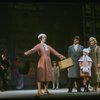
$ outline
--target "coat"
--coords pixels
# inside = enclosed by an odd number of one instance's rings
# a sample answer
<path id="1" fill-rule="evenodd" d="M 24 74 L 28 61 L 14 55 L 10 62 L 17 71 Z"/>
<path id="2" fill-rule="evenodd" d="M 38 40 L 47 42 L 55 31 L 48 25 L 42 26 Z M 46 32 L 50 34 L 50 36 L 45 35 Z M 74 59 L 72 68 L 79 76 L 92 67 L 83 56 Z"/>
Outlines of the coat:
<path id="1" fill-rule="evenodd" d="M 82 45 L 78 45 L 78 47 L 77 51 L 75 51 L 74 46 L 75 45 L 72 45 L 68 47 L 68 57 L 71 57 L 73 61 L 74 65 L 72 67 L 68 68 L 68 78 L 79 78 L 80 76 L 79 62 L 78 61 L 79 59 L 82 55 L 82 51 L 84 47 Z"/>
<path id="2" fill-rule="evenodd" d="M 89 49 L 90 51 L 89 55 L 93 61 L 92 70 L 91 68 L 92 72 L 91 75 L 92 73 L 91 82 L 92 83 L 100 82 L 100 73 L 99 75 L 100 71 L 99 70 L 99 74 L 98 71 L 97 64 L 100 64 L 100 47 L 96 45 L 95 47 L 94 45 L 93 49 L 90 45 Z"/>
<path id="3" fill-rule="evenodd" d="M 51 53 L 61 59 L 63 59 L 64 56 L 59 53 L 54 49 L 50 46 L 48 44 L 46 50 L 43 45 L 40 43 L 38 44 L 28 51 L 28 53 L 29 55 L 33 53 L 38 52 L 38 54 L 40 57 L 38 62 L 37 71 L 37 75 L 38 81 L 44 82 L 47 81 L 52 81 L 52 65 L 50 55 Z"/>

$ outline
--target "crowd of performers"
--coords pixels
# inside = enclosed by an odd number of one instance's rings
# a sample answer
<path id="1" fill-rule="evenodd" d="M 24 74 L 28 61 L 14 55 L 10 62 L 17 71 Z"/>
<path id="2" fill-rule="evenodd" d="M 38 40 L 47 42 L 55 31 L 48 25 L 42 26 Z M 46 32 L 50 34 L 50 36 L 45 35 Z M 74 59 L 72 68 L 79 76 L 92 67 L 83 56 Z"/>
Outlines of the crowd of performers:
<path id="1" fill-rule="evenodd" d="M 97 92 L 99 87 L 100 79 L 100 48 L 97 44 L 97 42 L 96 38 L 92 37 L 89 38 L 89 46 L 84 48 L 85 47 L 80 44 L 80 38 L 79 36 L 75 36 L 73 39 L 73 41 L 72 45 L 68 46 L 68 54 L 65 54 L 72 58 L 73 62 L 73 66 L 68 68 L 67 67 L 68 83 L 68 92 L 72 92 L 74 84 L 76 86 L 77 92 L 87 92 L 91 92 L 88 87 L 91 82 L 93 89 L 92 91 Z M 68 58 L 58 52 L 52 47 L 51 46 L 46 44 L 47 35 L 43 33 L 41 33 L 38 35 L 39 43 L 37 44 L 32 48 L 24 52 L 23 55 L 28 56 L 37 52 L 40 57 L 37 66 L 37 79 L 38 95 L 41 96 L 45 94 L 50 94 L 50 92 L 48 90 L 48 83 L 51 82 L 52 82 L 52 87 L 53 89 L 57 88 L 58 90 L 59 86 L 60 70 L 60 69 L 57 61 L 52 61 L 52 59 L 50 57 L 51 53 L 52 54 L 59 58 L 59 60 L 62 60 Z M 7 57 L 4 51 L 1 51 L 0 56 L 0 77 L 2 81 L 2 90 L 6 90 L 8 89 L 6 80 L 5 75 L 7 75 L 8 70 L 10 65 Z M 19 73 L 18 66 L 20 66 L 20 61 L 17 57 L 15 61 L 16 68 L 15 72 L 17 84 L 16 89 L 22 89 L 24 85 L 23 79 L 23 75 Z M 41 87 L 42 83 L 44 86 L 44 94 L 42 91 Z M 84 90 L 84 91 L 81 90 L 81 83 L 83 84 Z"/>

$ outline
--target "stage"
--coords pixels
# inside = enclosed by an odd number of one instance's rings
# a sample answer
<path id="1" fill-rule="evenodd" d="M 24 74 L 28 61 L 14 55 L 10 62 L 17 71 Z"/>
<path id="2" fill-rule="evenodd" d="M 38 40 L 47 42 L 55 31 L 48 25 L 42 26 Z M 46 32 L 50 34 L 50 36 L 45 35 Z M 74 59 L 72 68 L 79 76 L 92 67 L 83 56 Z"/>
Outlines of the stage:
<path id="1" fill-rule="evenodd" d="M 0 99 L 17 99 L 22 98 L 26 99 L 35 98 L 43 99 L 54 98 L 74 98 L 72 99 L 81 97 L 84 98 L 82 97 L 87 98 L 99 98 L 100 96 L 100 92 L 77 92 L 76 89 L 72 89 L 74 90 L 70 93 L 68 93 L 68 89 L 66 88 L 62 89 L 49 89 L 49 91 L 51 94 L 50 95 L 44 94 L 44 95 L 39 97 L 37 94 L 37 89 L 32 89 L 34 90 L 30 89 L 32 90 L 12 90 L 4 91 L 0 91 Z M 83 87 L 81 90 L 83 91 Z M 91 88 L 90 90 L 92 90 Z M 43 93 L 43 90 L 42 91 Z"/>

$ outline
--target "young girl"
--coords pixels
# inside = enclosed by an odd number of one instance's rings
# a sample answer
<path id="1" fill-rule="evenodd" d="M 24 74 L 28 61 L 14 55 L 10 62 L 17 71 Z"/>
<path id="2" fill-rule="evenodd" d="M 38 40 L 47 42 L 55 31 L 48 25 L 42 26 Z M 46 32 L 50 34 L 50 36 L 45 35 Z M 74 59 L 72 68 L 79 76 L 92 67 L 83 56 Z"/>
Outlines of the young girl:
<path id="1" fill-rule="evenodd" d="M 80 71 L 80 76 L 83 77 L 83 81 L 84 89 L 85 92 L 89 92 L 88 87 L 88 81 L 91 76 L 91 72 L 92 60 L 88 55 L 89 54 L 89 50 L 85 48 L 84 50 L 83 48 L 83 55 L 84 56 L 80 57 L 79 61 Z"/>
<path id="2" fill-rule="evenodd" d="M 59 84 L 60 72 L 59 66 L 57 65 L 56 61 L 53 61 L 52 73 L 53 79 L 53 89 L 55 88 L 55 84 L 57 89 L 59 88 Z"/>

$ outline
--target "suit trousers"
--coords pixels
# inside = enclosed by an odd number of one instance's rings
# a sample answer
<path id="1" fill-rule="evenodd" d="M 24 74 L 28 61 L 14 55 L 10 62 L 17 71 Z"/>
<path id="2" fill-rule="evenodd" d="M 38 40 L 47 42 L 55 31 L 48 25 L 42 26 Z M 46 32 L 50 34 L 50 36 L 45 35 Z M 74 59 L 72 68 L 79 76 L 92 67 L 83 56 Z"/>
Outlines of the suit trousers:
<path id="1" fill-rule="evenodd" d="M 68 86 L 68 90 L 69 88 L 68 92 L 72 92 L 73 86 L 74 86 L 74 82 L 76 82 L 77 88 L 77 92 L 81 92 L 81 80 L 82 82 L 81 78 L 68 78 L 68 83 L 69 81 Z"/>

